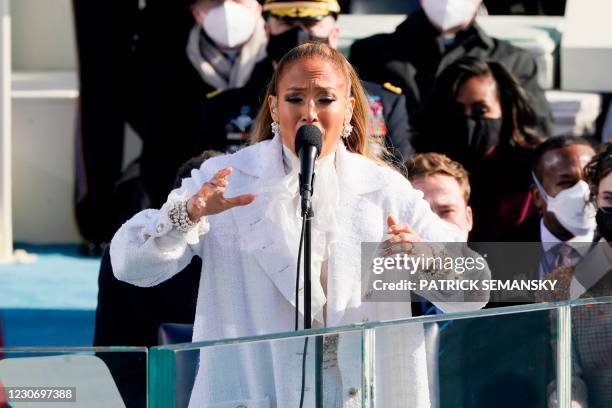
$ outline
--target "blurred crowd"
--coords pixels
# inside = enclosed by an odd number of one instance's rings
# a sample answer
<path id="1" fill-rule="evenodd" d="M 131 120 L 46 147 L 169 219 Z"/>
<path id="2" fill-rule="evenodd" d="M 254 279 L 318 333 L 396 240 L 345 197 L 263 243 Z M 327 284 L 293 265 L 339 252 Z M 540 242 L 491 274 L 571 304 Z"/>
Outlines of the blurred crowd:
<path id="1" fill-rule="evenodd" d="M 100 253 L 120 224 L 145 207 L 160 207 L 165 201 L 180 164 L 208 149 L 231 153 L 248 143 L 250 128 L 262 104 L 261 95 L 278 62 L 287 51 L 305 41 L 321 41 L 337 48 L 341 32 L 337 20 L 342 6 L 336 1 L 312 1 L 304 3 L 288 1 L 245 1 L 185 0 L 178 2 L 151 0 L 146 2 L 126 1 L 103 12 L 83 1 L 75 1 L 80 68 L 81 100 L 76 199 L 76 217 L 88 251 Z M 371 137 L 382 139 L 392 155 L 385 158 L 399 168 L 415 153 L 439 152 L 460 163 L 468 171 L 472 190 L 470 202 L 475 214 L 470 239 L 481 241 L 500 240 L 537 209 L 530 191 L 532 183 L 530 160 L 536 146 L 551 135 L 551 111 L 537 80 L 538 68 L 532 54 L 488 35 L 474 19 L 477 14 L 486 12 L 488 6 L 477 0 L 424 0 L 420 2 L 405 2 L 406 9 L 415 9 L 391 34 L 379 34 L 355 41 L 348 57 L 358 71 L 369 98 Z M 140 157 L 123 169 L 125 124 L 136 132 L 143 144 Z"/>
<path id="2" fill-rule="evenodd" d="M 383 157 L 422 191 L 434 212 L 461 229 L 469 242 L 541 242 L 541 253 L 531 274 L 539 280 L 566 268 L 577 271 L 593 256 L 612 258 L 607 248 L 580 252 L 569 244 L 612 241 L 612 146 L 575 135 L 551 138 L 552 118 L 546 98 L 537 81 L 538 67 L 532 54 L 487 34 L 475 20 L 476 15 L 490 9 L 520 9 L 526 14 L 544 11 L 562 15 L 564 1 L 536 1 L 422 0 L 403 2 L 413 11 L 394 31 L 354 41 L 348 57 L 361 77 L 370 104 L 370 137 L 380 139 L 390 152 Z M 173 186 L 210 155 L 233 153 L 248 143 L 252 124 L 264 102 L 261 98 L 265 86 L 285 52 L 306 41 L 320 41 L 337 49 L 341 31 L 336 19 L 347 3 L 334 0 L 239 0 L 125 1 L 102 7 L 83 0 L 74 0 L 79 50 L 81 92 L 78 182 L 76 194 L 76 215 L 87 253 L 100 254 L 119 226 L 142 208 L 161 207 Z M 193 323 L 200 267 L 198 259 L 177 277 L 152 290 L 137 289 L 113 278 L 107 251 L 102 262 L 96 330 L 96 345 L 157 345 L 157 327 L 165 321 Z M 574 399 L 585 406 L 609 406 L 612 402 L 612 370 L 609 331 L 595 343 L 577 342 L 581 379 L 577 379 Z M 136 160 L 123 169 L 125 125 L 129 125 L 142 140 L 142 152 Z M 601 305 L 579 320 L 584 334 L 610 312 Z M 600 294 L 609 294 L 605 272 L 579 295 L 597 288 Z M 427 313 L 431 305 L 417 303 L 415 314 Z M 590 357 L 596 351 L 606 356 L 607 365 Z M 555 384 L 550 385 L 547 398 L 554 398 Z M 177 304 L 177 292 L 186 300 Z"/>

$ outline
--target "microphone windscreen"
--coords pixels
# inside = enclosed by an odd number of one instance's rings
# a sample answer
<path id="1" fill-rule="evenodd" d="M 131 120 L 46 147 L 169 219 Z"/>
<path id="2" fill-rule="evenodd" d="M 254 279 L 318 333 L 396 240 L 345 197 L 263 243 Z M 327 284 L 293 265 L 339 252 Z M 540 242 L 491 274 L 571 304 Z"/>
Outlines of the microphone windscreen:
<path id="1" fill-rule="evenodd" d="M 308 124 L 300 127 L 297 132 L 295 140 L 295 150 L 298 155 L 301 149 L 306 146 L 315 146 L 317 150 L 316 156 L 318 157 L 321 151 L 322 147 L 322 134 L 319 128 L 312 124 Z"/>

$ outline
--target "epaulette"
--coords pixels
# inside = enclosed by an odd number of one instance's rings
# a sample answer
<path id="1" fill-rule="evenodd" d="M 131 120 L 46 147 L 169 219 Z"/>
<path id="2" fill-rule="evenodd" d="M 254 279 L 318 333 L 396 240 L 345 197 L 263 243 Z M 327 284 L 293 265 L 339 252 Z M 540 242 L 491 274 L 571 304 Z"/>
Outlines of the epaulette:
<path id="1" fill-rule="evenodd" d="M 389 82 L 385 82 L 383 85 L 383 87 L 389 91 L 399 95 L 400 94 L 402 94 L 402 90 L 401 88 L 394 85 Z"/>
<path id="2" fill-rule="evenodd" d="M 206 94 L 206 98 L 209 99 L 211 99 L 222 93 L 224 90 L 223 88 L 219 88 Z"/>

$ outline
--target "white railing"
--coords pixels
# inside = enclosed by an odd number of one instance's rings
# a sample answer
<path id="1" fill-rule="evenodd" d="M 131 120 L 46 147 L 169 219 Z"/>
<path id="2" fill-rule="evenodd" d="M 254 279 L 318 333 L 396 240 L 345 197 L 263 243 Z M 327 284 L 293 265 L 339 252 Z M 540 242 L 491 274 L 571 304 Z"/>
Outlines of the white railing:
<path id="1" fill-rule="evenodd" d="M 11 33 L 10 0 L 0 0 L 0 262 L 6 262 L 11 260 L 13 252 L 12 225 L 11 162 L 11 51 Z"/>

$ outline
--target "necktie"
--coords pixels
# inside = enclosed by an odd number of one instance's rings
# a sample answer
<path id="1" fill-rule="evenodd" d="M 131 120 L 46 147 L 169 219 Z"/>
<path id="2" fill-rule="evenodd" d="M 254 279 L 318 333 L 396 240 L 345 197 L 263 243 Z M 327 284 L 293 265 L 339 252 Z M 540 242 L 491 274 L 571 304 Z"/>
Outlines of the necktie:
<path id="1" fill-rule="evenodd" d="M 566 243 L 559 243 L 552 248 L 546 251 L 540 263 L 540 278 L 541 280 L 556 269 L 575 266 L 582 256 L 570 245 Z"/>
<path id="2" fill-rule="evenodd" d="M 574 255 L 575 250 L 570 246 L 566 244 L 559 244 L 554 248 L 558 248 L 554 265 L 555 268 L 570 267 L 575 265 L 574 260 L 575 256 Z"/>

